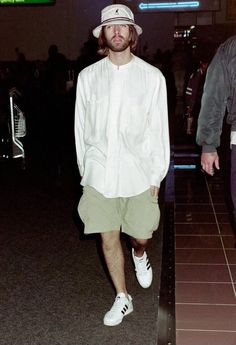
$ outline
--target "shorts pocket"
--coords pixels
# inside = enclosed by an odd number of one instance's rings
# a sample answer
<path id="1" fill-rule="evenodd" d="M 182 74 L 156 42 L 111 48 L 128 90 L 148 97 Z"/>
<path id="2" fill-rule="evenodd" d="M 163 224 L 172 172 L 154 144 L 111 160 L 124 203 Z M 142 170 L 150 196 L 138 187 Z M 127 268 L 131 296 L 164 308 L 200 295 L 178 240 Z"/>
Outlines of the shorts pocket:
<path id="1" fill-rule="evenodd" d="M 87 206 L 86 196 L 84 193 L 80 199 L 77 210 L 80 217 L 84 224 L 87 218 L 88 217 L 87 212 L 88 207 Z"/>

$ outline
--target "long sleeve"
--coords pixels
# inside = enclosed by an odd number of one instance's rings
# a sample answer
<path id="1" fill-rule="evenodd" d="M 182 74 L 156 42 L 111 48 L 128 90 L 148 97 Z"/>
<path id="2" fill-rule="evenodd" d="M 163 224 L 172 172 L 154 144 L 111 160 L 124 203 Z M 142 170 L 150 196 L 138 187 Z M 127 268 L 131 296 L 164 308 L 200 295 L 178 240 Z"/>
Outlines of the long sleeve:
<path id="1" fill-rule="evenodd" d="M 128 197 L 140 194 L 154 185 L 159 187 L 168 170 L 170 153 L 169 144 L 167 101 L 165 78 L 158 69 L 140 59 L 135 57 L 127 64 L 117 67 L 107 57 L 84 69 L 80 74 L 78 79 L 75 112 L 75 137 L 78 166 L 82 177 L 81 186 L 89 185 L 107 197 Z"/>
<path id="2" fill-rule="evenodd" d="M 230 79 L 228 75 L 227 66 L 224 53 L 220 48 L 216 54 L 209 67 L 207 73 L 202 100 L 200 113 L 198 121 L 197 140 L 198 145 L 203 146 L 203 152 L 214 152 L 220 144 L 220 135 L 221 137 L 223 118 L 224 118 L 227 105 L 227 100 L 229 93 L 229 81 Z"/>
<path id="3" fill-rule="evenodd" d="M 77 162 L 81 176 L 83 176 L 84 172 L 84 158 L 85 152 L 84 135 L 85 113 L 85 99 L 82 80 L 80 76 L 81 75 L 79 75 L 77 83 L 76 99 L 75 108 L 75 117 L 74 126 L 75 142 L 76 146 Z"/>
<path id="4" fill-rule="evenodd" d="M 169 167 L 170 155 L 169 132 L 168 119 L 167 102 L 166 85 L 164 77 L 161 74 L 161 78 L 159 75 L 159 81 L 156 88 L 152 101 L 150 112 L 150 135 L 151 157 L 152 163 L 151 180 L 151 184 L 159 187 L 161 182 L 165 176 Z"/>

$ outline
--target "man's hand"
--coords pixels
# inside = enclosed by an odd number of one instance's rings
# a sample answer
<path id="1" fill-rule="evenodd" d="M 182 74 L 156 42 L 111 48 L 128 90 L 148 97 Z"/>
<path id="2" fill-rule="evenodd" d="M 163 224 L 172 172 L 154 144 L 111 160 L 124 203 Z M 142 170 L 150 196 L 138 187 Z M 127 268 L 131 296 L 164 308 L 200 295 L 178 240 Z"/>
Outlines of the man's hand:
<path id="1" fill-rule="evenodd" d="M 203 170 L 207 173 L 212 176 L 214 175 L 214 169 L 215 167 L 218 171 L 220 169 L 219 164 L 219 157 L 217 153 L 218 152 L 213 152 L 209 153 L 207 152 L 203 152 L 201 156 L 201 165 Z"/>
<path id="2" fill-rule="evenodd" d="M 156 186 L 150 186 L 150 190 L 151 196 L 158 196 L 159 192 L 159 188 Z"/>

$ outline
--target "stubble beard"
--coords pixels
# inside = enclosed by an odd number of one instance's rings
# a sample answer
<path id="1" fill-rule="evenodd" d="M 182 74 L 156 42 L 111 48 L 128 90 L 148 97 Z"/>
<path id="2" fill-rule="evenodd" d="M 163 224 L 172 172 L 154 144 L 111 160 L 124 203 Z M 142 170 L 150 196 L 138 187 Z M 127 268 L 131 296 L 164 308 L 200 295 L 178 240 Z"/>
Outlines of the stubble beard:
<path id="1" fill-rule="evenodd" d="M 107 39 L 107 47 L 114 52 L 120 52 L 124 51 L 128 48 L 130 44 L 130 40 L 128 39 L 129 38 L 125 39 L 122 37 L 120 37 L 124 40 L 122 42 L 118 44 L 119 43 L 113 43 L 112 41 L 113 37 L 111 40 L 108 41 Z"/>

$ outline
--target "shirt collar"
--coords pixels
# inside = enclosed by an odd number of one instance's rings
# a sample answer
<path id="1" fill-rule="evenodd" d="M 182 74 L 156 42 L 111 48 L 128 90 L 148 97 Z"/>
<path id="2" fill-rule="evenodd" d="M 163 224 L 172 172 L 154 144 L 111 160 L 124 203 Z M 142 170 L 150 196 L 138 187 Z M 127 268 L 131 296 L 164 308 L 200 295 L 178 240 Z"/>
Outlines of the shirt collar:
<path id="1" fill-rule="evenodd" d="M 121 65 L 119 66 L 115 64 L 111 61 L 109 57 L 105 58 L 107 59 L 107 63 L 110 69 L 111 68 L 113 70 L 125 70 L 129 68 L 130 68 L 133 63 L 135 59 L 135 57 L 132 53 L 132 58 L 127 64 Z"/>

